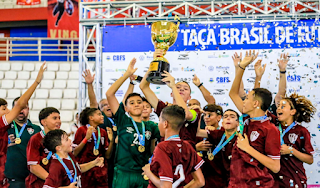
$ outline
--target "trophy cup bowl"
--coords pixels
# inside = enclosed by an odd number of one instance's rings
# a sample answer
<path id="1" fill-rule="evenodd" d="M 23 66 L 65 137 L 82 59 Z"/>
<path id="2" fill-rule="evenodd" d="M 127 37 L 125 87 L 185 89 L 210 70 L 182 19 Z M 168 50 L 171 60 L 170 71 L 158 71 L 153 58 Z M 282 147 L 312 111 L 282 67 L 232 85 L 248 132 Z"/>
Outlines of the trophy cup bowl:
<path id="1" fill-rule="evenodd" d="M 175 42 L 177 38 L 178 34 L 177 32 L 179 27 L 179 22 L 176 24 L 172 22 L 164 21 L 157 21 L 152 24 L 151 29 L 151 38 L 152 42 L 155 47 L 155 49 L 162 49 L 164 50 L 164 56 L 171 45 L 172 46 Z M 156 57 L 150 64 L 149 69 L 149 73 L 147 79 L 147 81 L 151 83 L 160 85 L 164 85 L 165 83 L 161 81 L 164 78 L 161 74 L 165 71 L 169 72 L 170 66 L 168 60 L 162 56 L 160 57 Z"/>

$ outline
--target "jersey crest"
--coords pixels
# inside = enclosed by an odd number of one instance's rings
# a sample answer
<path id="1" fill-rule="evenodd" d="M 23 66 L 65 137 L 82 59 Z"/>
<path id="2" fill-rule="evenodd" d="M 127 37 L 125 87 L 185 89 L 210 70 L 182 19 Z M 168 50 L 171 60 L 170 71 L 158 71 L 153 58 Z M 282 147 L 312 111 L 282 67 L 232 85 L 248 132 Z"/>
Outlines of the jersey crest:
<path id="1" fill-rule="evenodd" d="M 250 137 L 250 141 L 253 142 L 259 137 L 259 135 L 258 131 L 252 131 Z"/>
<path id="2" fill-rule="evenodd" d="M 34 129 L 32 128 L 27 128 L 28 133 L 31 135 L 34 133 Z"/>
<path id="3" fill-rule="evenodd" d="M 146 131 L 145 134 L 146 139 L 149 140 L 150 140 L 152 133 L 150 131 Z"/>
<path id="4" fill-rule="evenodd" d="M 297 141 L 298 135 L 294 133 L 290 133 L 288 136 L 290 143 L 295 144 L 296 139 Z"/>

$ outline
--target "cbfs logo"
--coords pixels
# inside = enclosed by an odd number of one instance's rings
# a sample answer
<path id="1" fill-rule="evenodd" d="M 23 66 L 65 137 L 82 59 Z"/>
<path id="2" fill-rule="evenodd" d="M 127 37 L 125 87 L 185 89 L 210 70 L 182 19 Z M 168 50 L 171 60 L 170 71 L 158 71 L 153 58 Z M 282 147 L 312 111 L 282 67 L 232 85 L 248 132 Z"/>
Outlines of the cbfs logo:
<path id="1" fill-rule="evenodd" d="M 113 55 L 113 61 L 125 61 L 125 55 Z"/>
<path id="2" fill-rule="evenodd" d="M 301 80 L 301 76 L 299 75 L 288 75 L 287 77 L 287 81 L 290 82 L 300 82 Z"/>
<path id="3" fill-rule="evenodd" d="M 226 83 L 230 82 L 230 81 L 229 77 L 216 77 L 217 84 L 218 83 Z"/>
<path id="4" fill-rule="evenodd" d="M 209 82 L 212 83 L 214 82 L 214 78 L 209 78 Z"/>
<path id="5" fill-rule="evenodd" d="M 111 59 L 110 56 L 107 56 L 106 59 L 108 61 Z"/>

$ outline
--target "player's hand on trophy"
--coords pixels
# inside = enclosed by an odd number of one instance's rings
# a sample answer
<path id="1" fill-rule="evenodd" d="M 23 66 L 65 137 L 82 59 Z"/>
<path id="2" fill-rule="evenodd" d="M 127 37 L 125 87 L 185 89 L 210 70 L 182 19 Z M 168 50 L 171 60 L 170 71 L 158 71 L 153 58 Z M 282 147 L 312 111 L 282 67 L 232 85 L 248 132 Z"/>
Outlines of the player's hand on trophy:
<path id="1" fill-rule="evenodd" d="M 192 80 L 194 84 L 198 87 L 200 84 L 200 80 L 195 73 L 194 76 Z"/>
<path id="2" fill-rule="evenodd" d="M 255 50 L 251 51 L 251 50 L 247 51 L 246 50 L 246 54 L 242 61 L 241 61 L 239 65 L 240 67 L 240 68 L 244 69 L 258 57 L 258 52 L 255 52 Z"/>
<path id="3" fill-rule="evenodd" d="M 236 51 L 235 53 L 232 57 L 234 64 L 234 65 L 236 69 L 239 68 L 239 64 L 241 61 L 242 57 L 242 53 L 241 51 L 239 56 Z"/>
<path id="4" fill-rule="evenodd" d="M 94 81 L 95 74 L 92 75 L 89 69 L 86 69 L 83 73 L 82 75 L 85 80 L 87 84 L 92 84 Z"/>
<path id="5" fill-rule="evenodd" d="M 261 59 L 257 61 L 254 66 L 256 77 L 257 77 L 261 78 L 263 75 L 265 71 L 266 65 L 265 63 L 262 67 L 261 64 L 262 60 Z"/>
<path id="6" fill-rule="evenodd" d="M 286 71 L 288 60 L 289 62 L 289 53 L 286 54 L 284 53 L 280 55 L 280 59 L 277 59 L 279 68 L 281 72 Z"/>
<path id="7" fill-rule="evenodd" d="M 164 50 L 162 49 L 155 49 L 155 53 L 154 51 L 153 56 L 154 59 L 158 57 L 164 56 Z"/>
<path id="8" fill-rule="evenodd" d="M 133 58 L 130 62 L 130 63 L 125 73 L 126 77 L 129 77 L 135 73 L 138 68 L 134 68 L 136 62 L 136 58 Z"/>
<path id="9" fill-rule="evenodd" d="M 165 71 L 163 71 L 165 72 L 161 75 L 165 77 L 161 80 L 164 82 L 171 88 L 175 86 L 175 79 L 169 72 Z"/>

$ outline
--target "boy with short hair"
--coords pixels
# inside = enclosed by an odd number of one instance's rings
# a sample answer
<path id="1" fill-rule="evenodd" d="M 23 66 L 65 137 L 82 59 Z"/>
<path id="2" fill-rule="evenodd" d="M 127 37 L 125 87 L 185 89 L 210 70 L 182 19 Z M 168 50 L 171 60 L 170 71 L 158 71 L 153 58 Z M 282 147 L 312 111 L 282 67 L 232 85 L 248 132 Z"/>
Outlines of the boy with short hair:
<path id="1" fill-rule="evenodd" d="M 27 149 L 27 163 L 30 169 L 30 173 L 26 180 L 26 188 L 42 188 L 46 178 L 48 177 L 48 172 L 51 162 L 52 153 L 48 149 L 44 147 L 43 143 L 43 139 L 47 133 L 51 131 L 56 129 L 60 129 L 61 124 L 60 117 L 60 112 L 56 108 L 48 107 L 41 110 L 39 114 L 39 120 L 40 124 L 45 128 L 38 133 L 32 136 L 28 144 Z"/>
<path id="2" fill-rule="evenodd" d="M 53 130 L 49 132 L 44 138 L 44 145 L 49 151 L 53 152 L 52 158 L 51 165 L 49 169 L 49 174 L 45 181 L 43 188 L 54 188 L 58 187 L 77 188 L 75 187 L 82 188 L 81 181 L 81 174 L 87 171 L 96 166 L 101 167 L 104 165 L 104 157 L 98 157 L 94 160 L 90 162 L 79 165 L 72 153 L 72 143 L 68 136 L 66 132 L 60 129 L 56 129 L 58 130 Z"/>
<path id="3" fill-rule="evenodd" d="M 252 54 L 251 50 L 246 52 L 244 59 L 240 62 L 239 67 L 236 71 L 236 75 L 232 86 L 229 95 L 240 112 L 248 115 L 244 124 L 240 117 L 240 133 L 237 138 L 236 145 L 233 149 L 230 170 L 230 177 L 229 188 L 237 187 L 237 188 L 266 187 L 274 187 L 274 180 L 269 171 L 270 169 L 274 174 L 280 171 L 280 134 L 278 130 L 265 114 L 272 101 L 272 93 L 266 89 L 260 88 L 255 88 L 249 93 L 243 102 L 239 96 L 239 88 L 245 68 L 257 58 L 258 54 L 253 51 Z M 241 136 L 243 132 L 245 136 Z"/>
<path id="4" fill-rule="evenodd" d="M 179 132 L 185 120 L 185 110 L 181 107 L 177 105 L 173 105 L 165 108 L 161 112 L 159 124 L 160 135 L 164 137 L 165 141 L 159 143 L 156 148 L 153 155 L 151 163 L 146 165 L 142 168 L 146 176 L 150 179 L 148 188 L 161 187 L 190 187 L 200 187 L 204 186 L 205 182 L 203 175 L 200 168 L 204 162 L 197 154 L 191 145 L 186 141 L 181 140 L 179 136 Z M 191 174 L 194 179 L 188 185 L 185 178 Z"/>

